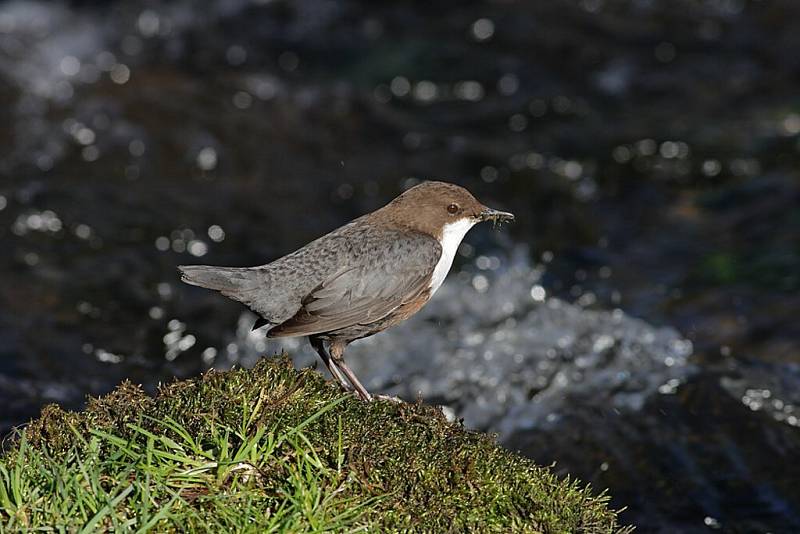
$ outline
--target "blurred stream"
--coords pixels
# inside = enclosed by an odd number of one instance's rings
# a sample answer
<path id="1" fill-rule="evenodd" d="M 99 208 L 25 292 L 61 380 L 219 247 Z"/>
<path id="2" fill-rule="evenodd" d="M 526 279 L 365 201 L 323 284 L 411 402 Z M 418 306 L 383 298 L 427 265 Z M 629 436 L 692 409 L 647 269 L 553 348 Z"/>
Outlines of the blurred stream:
<path id="1" fill-rule="evenodd" d="M 800 90 L 800 5 L 790 0 L 555 0 L 551 2 L 439 2 L 434 4 L 310 0 L 116 1 L 37 2 L 15 0 L 0 6 L 0 433 L 28 420 L 48 401 L 79 409 L 87 394 L 103 394 L 127 377 L 152 389 L 161 381 L 252 362 L 259 356 L 286 348 L 301 366 L 317 363 L 302 339 L 268 344 L 239 304 L 178 282 L 176 264 L 257 265 L 278 257 L 388 200 L 421 179 L 439 178 L 464 184 L 484 202 L 517 213 L 517 223 L 498 230 L 479 226 L 467 236 L 448 280 L 424 311 L 404 325 L 352 345 L 347 358 L 371 390 L 438 404 L 471 427 L 495 431 L 506 446 L 608 491 L 638 532 L 800 532 Z"/>

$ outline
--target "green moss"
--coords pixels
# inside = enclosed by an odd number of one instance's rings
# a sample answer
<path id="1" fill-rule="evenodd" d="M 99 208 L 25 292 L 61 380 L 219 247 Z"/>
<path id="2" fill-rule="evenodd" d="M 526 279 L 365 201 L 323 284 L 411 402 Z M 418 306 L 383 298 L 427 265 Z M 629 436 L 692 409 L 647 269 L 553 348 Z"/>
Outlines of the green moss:
<path id="1" fill-rule="evenodd" d="M 154 398 L 128 382 L 107 396 L 91 400 L 84 411 L 76 414 L 51 405 L 19 435 L 17 443 L 0 461 L 0 524 L 10 531 L 59 524 L 73 528 L 171 531 L 175 530 L 281 532 L 315 531 L 524 532 L 622 532 L 605 498 L 573 481 L 557 479 L 551 472 L 498 446 L 493 438 L 447 421 L 438 409 L 424 405 L 379 401 L 366 404 L 336 387 L 311 370 L 296 371 L 286 357 L 262 360 L 254 369 L 206 373 L 200 377 L 163 386 Z"/>

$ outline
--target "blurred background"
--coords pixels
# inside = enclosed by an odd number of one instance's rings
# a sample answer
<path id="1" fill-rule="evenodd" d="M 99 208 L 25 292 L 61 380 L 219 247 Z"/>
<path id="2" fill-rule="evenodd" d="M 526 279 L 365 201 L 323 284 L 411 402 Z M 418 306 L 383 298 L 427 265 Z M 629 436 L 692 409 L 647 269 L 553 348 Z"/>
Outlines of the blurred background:
<path id="1" fill-rule="evenodd" d="M 288 349 L 300 367 L 317 363 L 302 339 L 268 344 L 242 306 L 211 292 L 180 284 L 174 266 L 189 263 L 247 266 L 266 263 L 382 204 L 421 179 L 446 179 L 466 186 L 486 204 L 515 212 L 518 222 L 497 230 L 483 224 L 467 236 L 448 281 L 422 313 L 404 325 L 353 345 L 348 360 L 370 389 L 442 405 L 470 427 L 495 432 L 507 447 L 612 493 L 612 503 L 639 532 L 800 532 L 800 4 L 792 0 L 553 0 L 546 2 L 368 2 L 321 0 L 106 1 L 32 2 L 0 2 L 0 433 L 26 421 L 50 401 L 80 409 L 87 394 L 104 394 L 126 377 L 153 390 L 159 382 L 252 363 L 260 356 Z"/>

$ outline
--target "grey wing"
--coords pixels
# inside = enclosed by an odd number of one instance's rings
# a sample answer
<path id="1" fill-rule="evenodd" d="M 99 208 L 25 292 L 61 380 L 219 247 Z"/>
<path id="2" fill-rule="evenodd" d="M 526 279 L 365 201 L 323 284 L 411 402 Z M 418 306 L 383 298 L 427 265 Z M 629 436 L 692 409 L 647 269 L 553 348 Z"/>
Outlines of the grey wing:
<path id="1" fill-rule="evenodd" d="M 430 285 L 430 278 L 442 251 L 438 241 L 424 234 L 398 235 L 390 241 L 381 242 L 370 250 L 359 264 L 340 269 L 320 284 L 303 299 L 301 308 L 294 316 L 268 332 L 268 337 L 300 336 L 334 331 L 356 325 L 370 324 L 386 316 L 402 305 L 420 296 Z"/>

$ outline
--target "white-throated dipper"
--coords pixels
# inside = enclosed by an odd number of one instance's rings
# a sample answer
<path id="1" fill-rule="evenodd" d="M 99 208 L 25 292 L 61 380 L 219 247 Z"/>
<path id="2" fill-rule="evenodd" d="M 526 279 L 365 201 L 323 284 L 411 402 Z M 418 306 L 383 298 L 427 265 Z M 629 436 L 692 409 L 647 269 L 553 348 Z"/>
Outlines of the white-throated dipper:
<path id="1" fill-rule="evenodd" d="M 179 266 L 183 282 L 219 291 L 226 296 L 243 303 L 260 316 L 253 329 L 269 325 L 268 337 L 307 336 L 334 378 L 346 389 L 350 389 L 349 381 L 363 400 L 371 400 L 370 395 L 344 361 L 343 356 L 346 346 L 352 341 L 372 335 L 401 322 L 420 310 L 442 283 L 450 268 L 458 246 L 471 227 L 482 221 L 504 222 L 513 220 L 514 215 L 486 207 L 464 188 L 445 182 L 429 181 L 411 188 L 380 209 L 358 218 L 292 253 L 265 265 L 246 268 L 206 266 Z"/>

